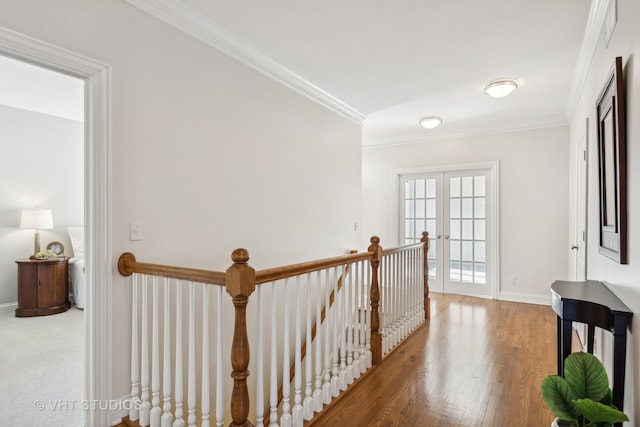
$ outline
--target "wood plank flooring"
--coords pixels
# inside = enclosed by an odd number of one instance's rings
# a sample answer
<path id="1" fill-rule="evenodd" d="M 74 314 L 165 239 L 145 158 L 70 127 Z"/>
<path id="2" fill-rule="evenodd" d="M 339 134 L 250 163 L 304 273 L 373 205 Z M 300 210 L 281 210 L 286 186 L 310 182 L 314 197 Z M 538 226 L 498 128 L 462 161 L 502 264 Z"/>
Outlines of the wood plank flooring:
<path id="1" fill-rule="evenodd" d="M 549 427 L 553 417 L 542 400 L 540 386 L 542 379 L 556 371 L 556 318 L 550 306 L 506 302 L 438 293 L 432 295 L 431 320 L 427 322 L 354 386 L 352 390 L 306 425 L 315 426 L 425 426 L 498 427 L 516 426 Z"/>

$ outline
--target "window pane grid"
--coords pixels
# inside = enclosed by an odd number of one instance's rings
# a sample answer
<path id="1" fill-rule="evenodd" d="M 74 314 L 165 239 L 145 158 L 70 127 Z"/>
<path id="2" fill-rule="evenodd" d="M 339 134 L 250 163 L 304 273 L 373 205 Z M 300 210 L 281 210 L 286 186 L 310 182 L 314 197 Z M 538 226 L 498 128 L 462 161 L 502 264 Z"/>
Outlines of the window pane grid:
<path id="1" fill-rule="evenodd" d="M 449 275 L 452 282 L 486 284 L 486 258 L 485 224 L 486 212 L 485 176 L 480 176 L 449 177 L 449 205 L 450 209 L 449 216 L 449 260 Z"/>

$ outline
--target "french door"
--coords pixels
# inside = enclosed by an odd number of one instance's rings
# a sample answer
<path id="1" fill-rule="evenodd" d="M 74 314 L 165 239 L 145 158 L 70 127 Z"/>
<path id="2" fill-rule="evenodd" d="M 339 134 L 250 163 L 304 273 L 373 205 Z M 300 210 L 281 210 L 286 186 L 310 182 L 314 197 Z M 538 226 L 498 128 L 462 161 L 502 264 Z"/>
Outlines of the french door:
<path id="1" fill-rule="evenodd" d="M 494 263 L 496 243 L 493 238 L 495 228 L 494 187 L 492 169 L 479 169 L 400 175 L 401 216 L 400 233 L 404 244 L 413 243 L 420 240 L 423 231 L 428 231 L 430 239 L 429 260 L 430 288 L 435 291 L 479 296 L 495 298 L 495 274 Z"/>

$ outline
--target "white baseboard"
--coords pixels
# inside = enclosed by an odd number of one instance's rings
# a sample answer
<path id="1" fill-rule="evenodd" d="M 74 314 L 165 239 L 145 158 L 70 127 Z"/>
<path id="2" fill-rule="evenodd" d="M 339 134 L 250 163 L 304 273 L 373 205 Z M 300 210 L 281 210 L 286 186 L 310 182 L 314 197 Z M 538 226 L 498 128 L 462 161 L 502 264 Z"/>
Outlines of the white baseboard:
<path id="1" fill-rule="evenodd" d="M 12 302 L 14 303 L 10 303 L 0 304 L 0 312 L 16 311 L 15 310 L 18 306 L 17 302 Z"/>
<path id="2" fill-rule="evenodd" d="M 551 295 L 547 296 L 544 296 L 532 294 L 525 294 L 505 292 L 500 292 L 498 299 L 505 301 L 517 302 L 534 304 L 543 305 L 551 305 Z"/>

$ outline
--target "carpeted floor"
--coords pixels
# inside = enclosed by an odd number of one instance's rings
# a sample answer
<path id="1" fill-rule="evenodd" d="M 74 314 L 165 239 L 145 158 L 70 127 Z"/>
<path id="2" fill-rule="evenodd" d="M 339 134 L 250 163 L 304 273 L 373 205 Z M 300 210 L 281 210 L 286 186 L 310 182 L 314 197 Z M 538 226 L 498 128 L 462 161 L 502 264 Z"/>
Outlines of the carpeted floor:
<path id="1" fill-rule="evenodd" d="M 25 427 L 37 426 L 60 427 L 82 427 L 84 418 L 82 409 L 84 366 L 84 311 L 74 308 L 66 312 L 54 315 L 28 318 L 16 318 L 13 311 L 0 312 L 0 405 L 0 426 Z"/>

